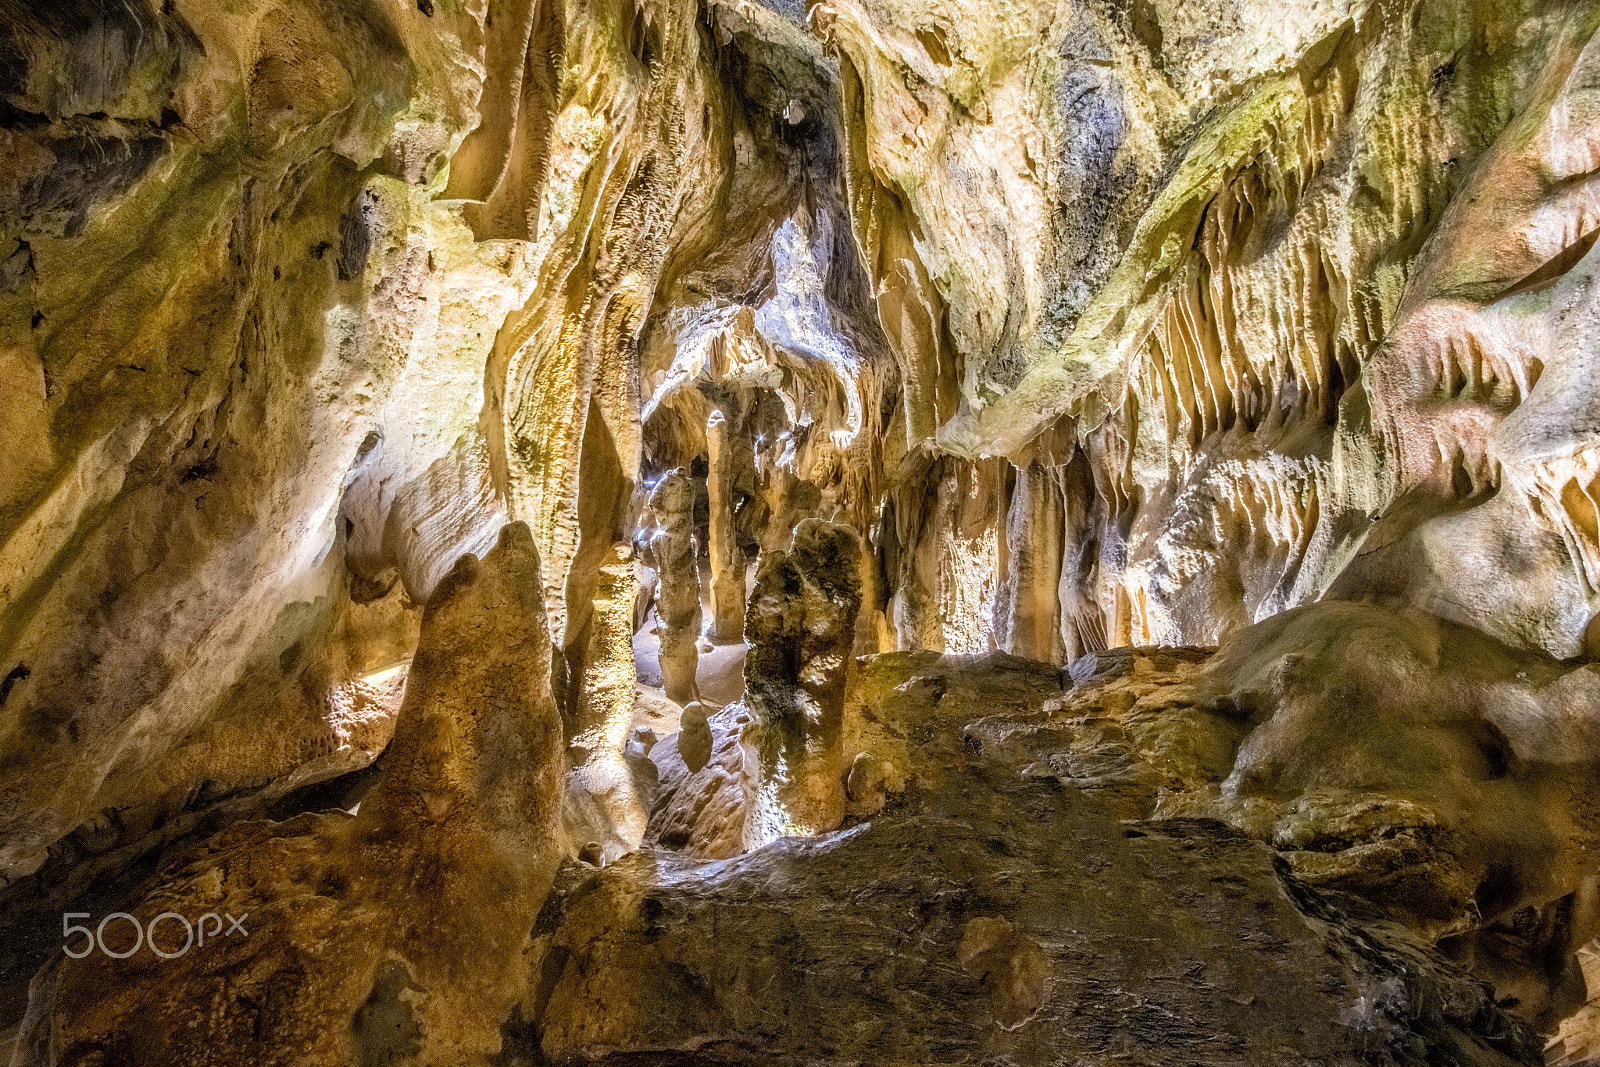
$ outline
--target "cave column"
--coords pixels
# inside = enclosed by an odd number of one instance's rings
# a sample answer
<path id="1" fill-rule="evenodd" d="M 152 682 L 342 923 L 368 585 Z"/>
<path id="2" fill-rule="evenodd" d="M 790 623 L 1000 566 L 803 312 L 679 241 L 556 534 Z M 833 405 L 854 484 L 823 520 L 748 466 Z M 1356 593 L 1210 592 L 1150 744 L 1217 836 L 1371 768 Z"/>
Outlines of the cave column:
<path id="1" fill-rule="evenodd" d="M 950 507 L 950 493 L 946 490 L 945 461 L 936 459 L 916 477 L 890 490 L 895 522 L 896 570 L 888 611 L 896 636 L 896 649 L 945 651 L 944 632 L 939 600 L 940 532 L 954 522 Z"/>
<path id="2" fill-rule="evenodd" d="M 1063 512 L 1061 496 L 1052 470 L 1035 462 L 1017 469 L 1006 526 L 1009 567 L 996 620 L 1004 651 L 1043 662 L 1059 663 L 1063 658 L 1058 623 L 1062 561 Z"/>
<path id="3" fill-rule="evenodd" d="M 568 749 L 575 765 L 569 792 L 578 821 L 585 823 L 591 839 L 600 843 L 608 860 L 639 846 L 648 816 L 623 752 L 634 710 L 636 671 L 632 648 L 634 610 L 640 583 L 639 568 L 631 543 L 616 543 L 599 567 L 592 609 L 585 635 L 586 648 Z"/>
<path id="4" fill-rule="evenodd" d="M 695 491 L 682 467 L 665 474 L 648 499 L 658 527 L 649 542 L 658 574 L 657 611 L 659 619 L 660 661 L 664 689 L 668 698 L 682 705 L 698 699 L 696 676 L 702 610 L 693 517 Z"/>
<path id="5" fill-rule="evenodd" d="M 708 419 L 706 431 L 709 459 L 707 483 L 709 503 L 708 547 L 710 562 L 710 597 L 712 612 L 712 639 L 719 644 L 734 644 L 743 640 L 745 605 L 745 570 L 743 556 L 735 536 L 733 509 L 734 466 L 729 422 L 720 410 L 714 410 Z"/>

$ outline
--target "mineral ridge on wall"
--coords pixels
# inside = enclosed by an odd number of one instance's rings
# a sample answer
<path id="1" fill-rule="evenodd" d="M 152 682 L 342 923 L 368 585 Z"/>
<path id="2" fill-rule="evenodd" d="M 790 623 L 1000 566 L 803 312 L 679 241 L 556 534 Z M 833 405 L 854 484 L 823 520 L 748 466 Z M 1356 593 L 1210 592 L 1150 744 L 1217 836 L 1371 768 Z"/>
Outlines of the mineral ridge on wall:
<path id="1" fill-rule="evenodd" d="M 931 0 L 49 0 L 0 0 L 0 915 L 0 1034 L 29 1065 L 213 1052 L 130 1030 L 156 1019 L 158 971 L 52 963 L 62 911 L 258 900 L 309 946 L 342 932 L 362 946 L 337 964 L 234 957 L 269 992 L 206 1017 L 240 1062 L 308 1062 L 317 1033 L 365 1019 L 328 1062 L 522 1062 L 644 1056 L 901 1062 L 971 1058 L 1295 1062 L 1538 1062 L 1536 1033 L 1557 1033 L 1551 1062 L 1580 1062 L 1600 1046 L 1583 975 L 1600 900 L 1592 790 L 1600 706 L 1589 658 L 1600 653 L 1600 427 L 1596 370 L 1600 4 L 1589 0 Z M 538 781 L 501 781 L 438 687 L 501 666 L 531 673 L 510 696 L 484 680 L 473 701 L 562 716 L 563 734 L 523 738 Z M 482 946 L 429 922 L 430 875 L 486 854 L 516 891 L 461 890 L 528 939 Z M 255 823 L 392 797 L 415 777 L 417 745 L 468 761 L 392 826 L 391 886 L 357 818 Z M 1105 974 L 1139 935 L 1093 893 L 1136 899 L 1176 870 L 1167 955 Z M 544 836 L 520 844 L 441 797 L 524 790 Z M 737 965 L 704 957 L 683 932 L 713 922 L 774 948 Z M 824 929 L 854 891 L 872 936 L 850 945 Z M 469 553 L 492 578 L 523 557 L 505 591 L 462 593 Z M 1297 1038 L 1247 1007 L 1258 996 L 1317 1031 Z M 897 880 L 879 870 L 927 848 L 927 876 Z M 406 918 L 408 933 L 374 934 L 378 907 Z M 1229 950 L 1228 929 L 1289 949 Z M 799 980 L 818 961 L 833 969 L 822 993 Z M 1142 1016 L 1104 983 L 1146 991 Z M 718 1010 L 672 1006 L 702 988 Z M 937 1005 L 913 1025 L 875 1021 Z"/>

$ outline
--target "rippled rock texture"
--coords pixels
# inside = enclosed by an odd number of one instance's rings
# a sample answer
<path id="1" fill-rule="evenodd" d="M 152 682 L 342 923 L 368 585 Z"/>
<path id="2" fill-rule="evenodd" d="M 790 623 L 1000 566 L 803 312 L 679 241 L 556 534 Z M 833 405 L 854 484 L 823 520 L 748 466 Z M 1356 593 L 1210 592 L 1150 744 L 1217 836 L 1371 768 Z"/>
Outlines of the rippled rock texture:
<path id="1" fill-rule="evenodd" d="M 61 962 L 59 915 L 219 892 L 260 909 L 316 881 L 275 951 L 318 959 L 181 981 L 276 981 L 244 1063 L 303 1055 L 434 1062 L 503 1056 L 884 1058 L 901 1038 L 927 1059 L 1134 1057 L 1176 1061 L 1529 1062 L 1528 1026 L 1570 1062 L 1596 1043 L 1584 972 L 1598 904 L 1594 792 L 1600 594 L 1594 176 L 1600 169 L 1600 4 L 1592 0 L 933 0 L 916 6 L 870 0 L 0 0 L 0 931 L 0 1041 L 15 1041 L 36 971 L 26 1055 L 67 1062 L 110 1040 L 217 1058 L 150 998 L 181 972 Z M 525 840 L 484 839 L 512 874 L 502 890 L 461 889 L 507 940 L 476 947 L 423 921 L 447 909 L 449 863 L 404 889 L 355 843 L 415 773 L 491 787 L 500 749 L 407 737 L 455 676 L 486 724 L 519 700 L 537 705 L 539 808 Z M 537 588 L 488 598 L 481 636 L 429 654 L 429 628 L 514 559 Z M 715 964 L 681 935 L 720 918 L 769 950 Z M 837 969 L 835 1019 L 797 985 L 784 945 Z M 429 799 L 384 830 L 405 856 L 426 853 L 438 813 Z M 564 886 L 522 958 L 520 923 L 560 859 Z M 1171 956 L 1140 957 L 1131 908 L 1148 896 Z M 856 884 L 871 937 L 823 934 Z M 1112 988 L 1170 1013 L 1170 1050 Z M 743 1023 L 678 1004 L 686 981 Z M 351 1035 L 406 1013 L 394 1047 Z M 1079 935 L 1116 975 L 1072 963 Z M 629 955 L 618 946 L 659 926 L 662 947 Z M 752 1006 L 763 989 L 813 1029 Z"/>

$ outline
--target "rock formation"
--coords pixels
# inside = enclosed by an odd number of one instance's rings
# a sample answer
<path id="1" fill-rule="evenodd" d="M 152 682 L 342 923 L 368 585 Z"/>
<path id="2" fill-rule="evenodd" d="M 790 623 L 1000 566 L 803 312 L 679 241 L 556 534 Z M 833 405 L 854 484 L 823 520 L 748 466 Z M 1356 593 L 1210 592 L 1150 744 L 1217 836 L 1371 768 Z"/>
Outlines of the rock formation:
<path id="1" fill-rule="evenodd" d="M 702 612 L 701 589 L 698 562 L 698 544 L 694 534 L 694 492 L 682 470 L 669 471 L 651 493 L 648 501 L 657 526 L 649 539 L 649 550 L 657 573 L 656 608 L 659 618 L 660 662 L 663 689 L 668 697 L 683 704 L 698 697 L 696 678 Z"/>
<path id="2" fill-rule="evenodd" d="M 99 929 L 100 951 L 58 958 L 37 978 L 17 1062 L 33 1065 L 208 1062 L 217 1064 L 438 1062 L 485 1063 L 500 1049 L 499 1023 L 531 979 L 520 967 L 529 931 L 563 852 L 560 816 L 561 724 L 549 687 L 550 646 L 536 549 L 525 525 L 512 524 L 482 561 L 465 555 L 439 584 L 428 606 L 385 773 L 353 816 L 338 811 L 275 823 L 238 824 L 166 870 L 128 914 L 150 935 L 146 951 Z M 221 913 L 231 921 L 225 936 L 206 943 L 204 915 Z M 191 920 L 200 927 L 201 944 L 177 935 Z"/>
<path id="3" fill-rule="evenodd" d="M 1274 869 L 1268 849 L 1209 821 L 1117 822 L 1085 795 L 1022 771 L 1033 756 L 1025 750 L 1009 757 L 970 760 L 929 802 L 937 811 L 898 814 L 822 840 L 787 839 L 708 870 L 639 854 L 603 872 L 572 872 L 545 913 L 545 990 L 520 1007 L 513 1047 L 528 1061 L 621 1063 L 650 1057 L 681 1064 L 922 1063 L 967 1058 L 977 1062 L 1207 1064 L 1303 1062 L 1490 1065 L 1539 1062 L 1540 1042 L 1529 1027 L 1503 1016 L 1482 987 L 1398 928 L 1356 919 Z M 727 952 L 728 944 L 782 949 Z"/>
<path id="4" fill-rule="evenodd" d="M 1596 421 L 1600 0 L 1064 0 L 1058 3 L 849 0 L 0 0 L 0 932 L 0 1045 L 19 1063 L 851 1062 L 1502 1063 L 1579 1063 L 1600 1047 L 1600 815 L 1592 808 L 1600 723 L 1600 421 Z M 178 957 L 62 954 L 60 916 L 122 912 L 110 948 L 163 914 L 251 912 L 251 934 Z"/>
<path id="5" fill-rule="evenodd" d="M 746 703 L 755 720 L 749 738 L 759 764 L 754 805 L 748 815 L 746 841 L 757 846 L 793 834 L 812 834 L 834 828 L 843 817 L 843 775 L 840 760 L 844 709 L 856 620 L 861 605 L 859 538 L 852 529 L 809 518 L 795 528 L 791 549 L 764 557 L 758 570 L 747 613 Z"/>
<path id="6" fill-rule="evenodd" d="M 710 574 L 711 635 L 718 643 L 734 643 L 743 639 L 746 590 L 746 567 L 736 533 L 734 510 L 735 476 L 733 449 L 729 436 L 728 421 L 720 411 L 713 411 L 706 424 L 707 455 L 708 525 L 707 550 Z"/>

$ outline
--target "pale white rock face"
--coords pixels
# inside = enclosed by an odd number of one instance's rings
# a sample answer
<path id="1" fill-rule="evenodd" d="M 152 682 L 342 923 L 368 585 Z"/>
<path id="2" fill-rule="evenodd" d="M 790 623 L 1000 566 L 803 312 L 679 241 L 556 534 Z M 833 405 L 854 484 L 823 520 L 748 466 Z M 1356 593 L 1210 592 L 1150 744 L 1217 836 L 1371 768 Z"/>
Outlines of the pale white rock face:
<path id="1" fill-rule="evenodd" d="M 831 313 L 823 294 L 834 237 L 829 216 L 819 215 L 815 237 L 810 236 L 795 217 L 784 220 L 774 235 L 772 253 L 776 294 L 754 311 L 754 326 L 770 344 L 811 362 L 823 364 L 838 379 L 837 389 L 844 402 L 845 425 L 830 431 L 835 444 L 846 448 L 863 430 L 863 399 L 860 392 L 865 364 L 848 339 L 834 331 Z"/>

